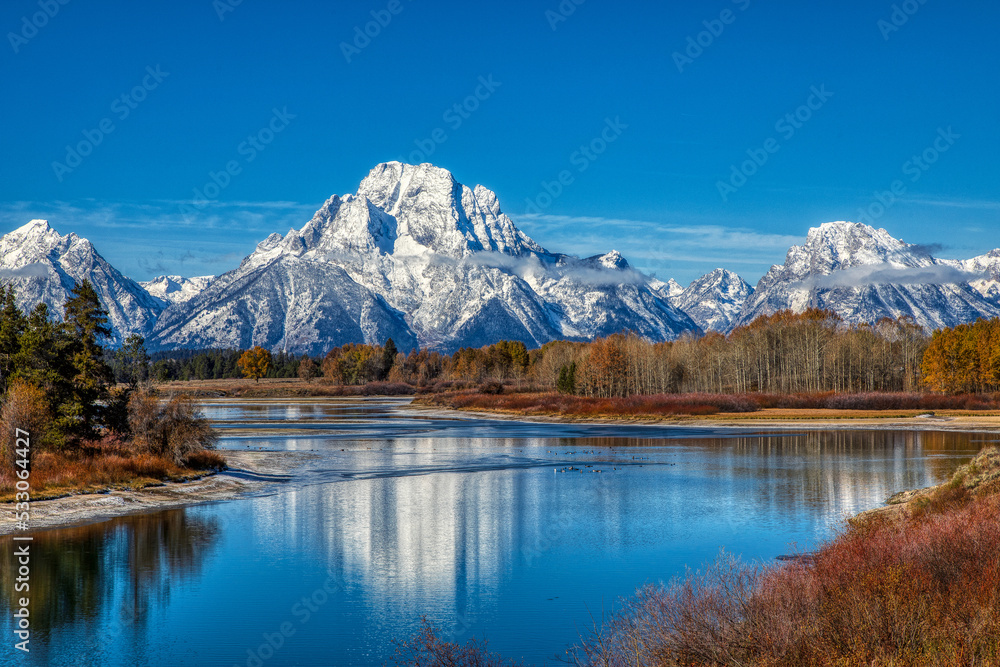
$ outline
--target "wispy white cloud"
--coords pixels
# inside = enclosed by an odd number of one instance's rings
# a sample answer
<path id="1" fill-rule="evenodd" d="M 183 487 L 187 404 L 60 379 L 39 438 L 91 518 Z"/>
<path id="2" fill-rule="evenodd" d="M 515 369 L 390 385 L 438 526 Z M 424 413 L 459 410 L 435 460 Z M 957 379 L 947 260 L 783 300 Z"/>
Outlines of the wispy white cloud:
<path id="1" fill-rule="evenodd" d="M 952 266 L 937 264 L 921 267 L 898 267 L 888 264 L 875 264 L 838 270 L 826 275 L 812 277 L 799 283 L 802 287 L 809 288 L 827 289 L 842 287 L 857 287 L 871 285 L 898 284 L 925 284 L 936 285 L 964 283 L 986 277 L 985 274 L 968 272 Z"/>
<path id="2" fill-rule="evenodd" d="M 47 219 L 54 228 L 81 233 L 79 229 L 149 229 L 164 230 L 207 229 L 274 230 L 274 225 L 291 222 L 299 228 L 310 218 L 317 206 L 284 201 L 264 202 L 201 202 L 195 207 L 190 201 L 176 200 L 157 200 L 147 203 L 119 202 L 100 202 L 89 200 L 80 200 L 75 202 L 57 201 L 45 203 L 19 201 L 0 203 L 0 218 L 6 231 L 18 227 L 31 218 Z"/>
<path id="3" fill-rule="evenodd" d="M 424 261 L 434 265 L 453 267 L 480 267 L 500 269 L 523 279 L 534 280 L 552 280 L 557 281 L 567 278 L 574 282 L 597 286 L 605 285 L 646 284 L 650 277 L 632 268 L 613 269 L 600 266 L 595 263 L 569 256 L 558 265 L 543 261 L 534 255 L 520 257 L 498 252 L 481 252 L 458 259 L 441 254 L 429 252 L 412 257 L 417 261 Z M 339 252 L 332 252 L 323 256 L 328 260 L 334 262 L 357 262 L 358 256 Z"/>
<path id="4" fill-rule="evenodd" d="M 0 279 L 15 278 L 44 277 L 48 275 L 48 268 L 45 264 L 39 263 L 31 263 L 15 269 L 0 269 Z"/>
<path id="5" fill-rule="evenodd" d="M 1000 210 L 1000 200 L 966 199 L 958 199 L 938 198 L 922 196 L 907 197 L 904 202 L 910 204 L 914 204 L 937 207 L 982 210 Z"/>

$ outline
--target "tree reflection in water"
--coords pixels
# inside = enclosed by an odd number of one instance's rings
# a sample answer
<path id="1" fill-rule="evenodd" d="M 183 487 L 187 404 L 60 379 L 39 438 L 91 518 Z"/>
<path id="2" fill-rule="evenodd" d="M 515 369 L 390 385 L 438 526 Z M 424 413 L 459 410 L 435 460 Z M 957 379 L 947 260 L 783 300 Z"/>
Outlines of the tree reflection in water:
<path id="1" fill-rule="evenodd" d="M 30 545 L 31 561 L 30 582 L 32 653 L 43 652 L 48 637 L 67 632 L 77 632 L 94 637 L 97 644 L 142 634 L 153 608 L 167 606 L 172 587 L 197 575 L 222 534 L 218 519 L 179 509 L 155 513 L 123 517 L 95 524 L 36 533 Z M 0 599 L 6 619 L 10 619 L 18 598 L 27 594 L 15 592 L 17 569 L 6 564 L 0 571 Z M 14 543 L 9 535 L 0 538 L 2 553 L 13 553 Z"/>

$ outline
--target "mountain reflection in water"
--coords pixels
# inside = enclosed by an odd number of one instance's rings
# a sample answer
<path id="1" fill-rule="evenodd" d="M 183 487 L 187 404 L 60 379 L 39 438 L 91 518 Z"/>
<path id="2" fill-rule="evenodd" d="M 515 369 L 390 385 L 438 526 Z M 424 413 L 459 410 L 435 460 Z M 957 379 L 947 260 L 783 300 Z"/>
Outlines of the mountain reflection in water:
<path id="1" fill-rule="evenodd" d="M 798 432 L 701 430 L 688 428 L 543 424 L 421 415 L 400 409 L 398 400 L 300 404 L 216 402 L 208 413 L 225 425 L 221 446 L 310 452 L 293 480 L 254 497 L 34 534 L 32 546 L 32 665 L 246 665 L 265 637 L 288 622 L 295 631 L 264 665 L 380 665 L 392 654 L 390 639 L 410 636 L 423 614 L 461 640 L 488 635 L 492 649 L 538 664 L 562 653 L 605 610 L 646 582 L 668 579 L 714 558 L 720 549 L 767 561 L 789 552 L 791 542 L 806 550 L 834 534 L 846 516 L 880 504 L 893 492 L 940 482 L 979 448 L 985 436 L 951 432 L 805 430 Z M 3 567 L 1 580 L 8 637 L 13 594 L 13 568 Z M 334 587 L 306 618 L 298 605 L 331 581 Z M 274 423 L 299 430 L 285 434 L 272 430 Z M 12 541 L 6 536 L 2 548 L 11 553 Z"/>

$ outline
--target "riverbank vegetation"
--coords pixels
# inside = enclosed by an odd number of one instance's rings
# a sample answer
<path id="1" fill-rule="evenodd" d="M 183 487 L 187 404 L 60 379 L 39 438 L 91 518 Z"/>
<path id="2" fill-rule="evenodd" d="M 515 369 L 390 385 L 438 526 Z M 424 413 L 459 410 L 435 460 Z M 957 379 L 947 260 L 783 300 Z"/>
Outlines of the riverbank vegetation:
<path id="1" fill-rule="evenodd" d="M 747 566 L 725 556 L 701 573 L 692 573 L 669 584 L 643 588 L 582 643 L 577 657 L 590 664 L 736 665 L 1000 665 L 1000 559 L 1000 454 L 992 448 L 958 471 L 950 482 L 892 512 L 870 513 L 850 522 L 844 533 L 814 553 L 778 567 Z"/>
<path id="2" fill-rule="evenodd" d="M 603 398 L 569 395 L 551 391 L 485 393 L 478 389 L 425 394 L 417 397 L 414 404 L 461 410 L 507 413 L 522 416 L 601 418 L 657 418 L 673 416 L 703 417 L 712 415 L 767 412 L 769 418 L 833 417 L 842 414 L 856 418 L 893 416 L 912 417 L 920 414 L 933 415 L 935 411 L 948 411 L 952 416 L 1000 410 L 1000 402 L 992 395 L 949 395 L 914 393 L 879 393 L 841 394 L 830 392 L 804 394 L 712 394 L 700 393 L 647 395 Z"/>
<path id="3" fill-rule="evenodd" d="M 83 281 L 75 287 L 59 322 L 52 318 L 45 303 L 36 305 L 27 316 L 18 309 L 12 288 L 0 288 L 0 479 L 0 499 L 13 499 L 19 471 L 28 470 L 33 499 L 75 491 L 91 491 L 119 485 L 142 485 L 180 478 L 224 467 L 224 458 L 207 450 L 215 444 L 214 433 L 189 400 L 176 395 L 163 402 L 141 382 L 149 361 L 141 337 L 132 336 L 112 354 L 102 345 L 111 336 L 107 317 L 90 282 Z M 28 460 L 16 453 L 17 429 L 28 433 L 30 456 Z M 115 384 L 116 371 L 125 381 Z M 110 355 L 115 361 L 115 369 L 106 361 Z"/>
<path id="4" fill-rule="evenodd" d="M 272 363 L 253 374 L 254 387 L 240 382 L 240 351 L 181 352 L 175 361 L 183 369 L 168 376 L 192 378 L 191 390 L 203 396 L 266 397 L 424 395 L 419 402 L 460 409 L 502 411 L 526 415 L 647 417 L 749 412 L 772 409 L 831 411 L 971 411 L 1000 410 L 1000 320 L 984 321 L 927 334 L 908 320 L 884 319 L 874 325 L 848 325 L 832 312 L 812 309 L 796 315 L 787 311 L 760 318 L 726 336 L 715 334 L 654 343 L 627 332 L 588 342 L 554 341 L 532 351 L 517 341 L 503 341 L 480 348 L 462 348 L 449 355 L 425 349 L 401 353 L 390 338 L 384 345 L 350 344 L 334 348 L 321 357 L 274 355 Z M 159 359 L 148 372 L 158 377 L 168 360 Z"/>
<path id="5" fill-rule="evenodd" d="M 883 319 L 873 325 L 849 325 L 830 311 L 811 309 L 797 315 L 786 311 L 763 317 L 726 335 L 685 336 L 675 341 L 654 343 L 634 334 L 623 333 L 587 342 L 553 341 L 531 351 L 521 342 L 504 341 L 480 348 L 462 348 L 449 356 L 424 349 L 398 354 L 391 340 L 384 346 L 350 344 L 333 349 L 318 363 L 324 382 L 347 386 L 381 382 L 411 385 L 424 392 L 453 388 L 481 389 L 483 393 L 499 394 L 498 385 L 521 392 L 527 388 L 598 399 L 681 394 L 800 396 L 796 401 L 827 407 L 857 398 L 833 399 L 839 395 L 872 399 L 881 394 L 894 407 L 928 408 L 932 405 L 915 405 L 924 393 L 982 395 L 1000 391 L 1000 320 L 984 321 L 927 334 L 908 319 Z"/>
<path id="6" fill-rule="evenodd" d="M 663 584 L 644 586 L 597 623 L 570 654 L 570 663 L 614 667 L 630 665 L 768 667 L 856 665 L 967 667 L 1000 665 L 1000 492 L 1000 451 L 990 448 L 958 471 L 950 482 L 918 495 L 907 503 L 864 514 L 849 522 L 842 534 L 816 551 L 773 566 L 745 564 L 725 553 L 704 569 Z M 442 638 L 433 627 L 427 626 L 399 651 L 397 664 L 456 665 L 508 664 L 474 639 L 462 645 Z"/>

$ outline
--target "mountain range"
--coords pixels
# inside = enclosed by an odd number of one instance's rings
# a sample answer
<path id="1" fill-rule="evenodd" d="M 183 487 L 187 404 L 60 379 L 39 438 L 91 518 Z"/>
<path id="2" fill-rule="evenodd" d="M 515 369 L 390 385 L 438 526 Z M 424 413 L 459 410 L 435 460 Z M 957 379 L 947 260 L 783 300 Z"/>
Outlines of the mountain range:
<path id="1" fill-rule="evenodd" d="M 628 329 L 655 341 L 708 331 L 727 332 L 758 317 L 784 309 L 829 308 L 849 322 L 874 322 L 881 318 L 908 316 L 927 330 L 1000 315 L 1000 249 L 968 260 L 936 259 L 925 247 L 905 243 L 883 230 L 857 223 L 831 222 L 809 230 L 804 244 L 789 249 L 784 264 L 773 266 L 754 288 L 735 273 L 719 267 L 684 287 L 672 280 L 663 282 L 633 269 L 617 251 L 583 258 L 546 250 L 518 229 L 502 209 L 495 193 L 480 185 L 471 188 L 456 181 L 450 172 L 429 164 L 411 165 L 393 162 L 376 165 L 353 194 L 331 197 L 301 229 L 268 236 L 234 269 L 217 277 L 162 276 L 140 283 L 127 278 L 100 256 L 88 240 L 54 231 L 46 221 L 34 220 L 0 238 L 0 280 L 15 286 L 22 309 L 44 300 L 58 317 L 75 282 L 90 279 L 110 316 L 114 346 L 132 332 L 145 336 L 149 349 L 266 347 L 275 351 L 316 354 L 349 342 L 381 343 L 391 336 L 399 348 L 426 347 L 447 352 L 513 338 L 535 348 L 555 339 L 586 340 Z"/>

